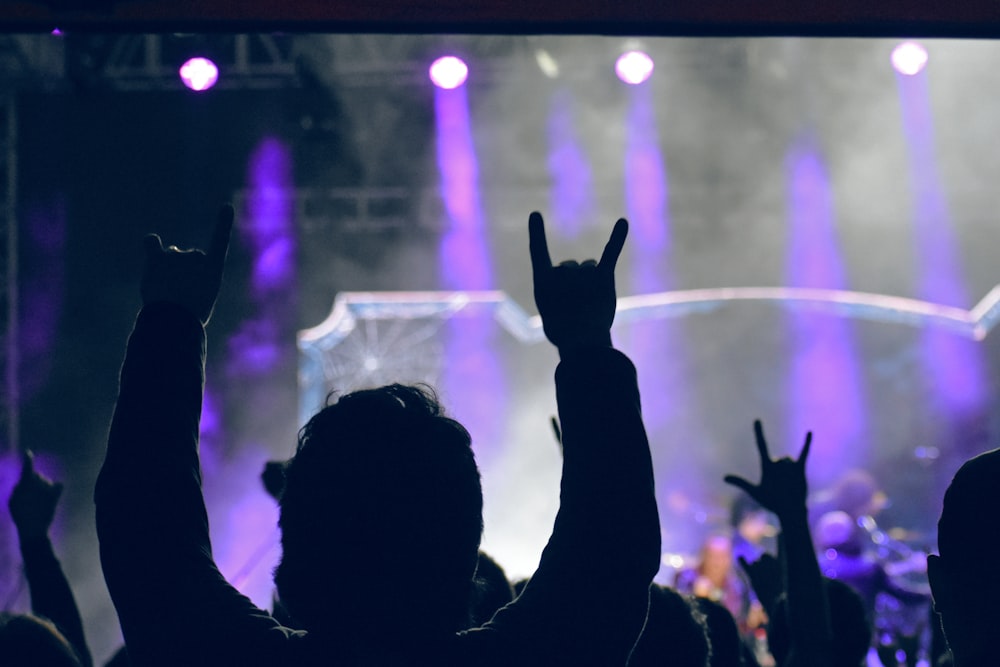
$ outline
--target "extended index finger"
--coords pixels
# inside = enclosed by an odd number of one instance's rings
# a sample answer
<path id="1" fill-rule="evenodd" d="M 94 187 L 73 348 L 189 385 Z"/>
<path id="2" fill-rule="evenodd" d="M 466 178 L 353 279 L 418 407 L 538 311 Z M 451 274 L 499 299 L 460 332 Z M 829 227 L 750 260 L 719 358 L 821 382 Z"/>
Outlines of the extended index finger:
<path id="1" fill-rule="evenodd" d="M 540 272 L 551 268 L 552 264 L 546 240 L 543 217 L 537 212 L 532 212 L 529 217 L 529 252 L 533 271 L 536 275 Z"/>
<path id="2" fill-rule="evenodd" d="M 608 242 L 605 247 L 598 265 L 599 266 L 613 272 L 623 247 L 628 231 L 628 223 L 624 218 L 620 218 L 615 224 Z"/>
<path id="3" fill-rule="evenodd" d="M 759 452 L 762 464 L 769 463 L 771 459 L 770 457 L 766 440 L 764 436 L 762 424 L 760 420 L 755 420 L 754 425 L 754 430 L 757 448 Z"/>
<path id="4" fill-rule="evenodd" d="M 808 457 L 811 447 L 812 441 L 812 431 L 807 432 L 806 439 L 798 459 L 797 460 L 800 465 L 805 466 L 806 461 Z"/>
<path id="5" fill-rule="evenodd" d="M 229 243 L 235 215 L 233 207 L 227 204 L 220 208 L 215 225 L 213 229 L 211 240 L 206 254 L 212 261 L 220 264 L 224 263 L 228 250 Z"/>

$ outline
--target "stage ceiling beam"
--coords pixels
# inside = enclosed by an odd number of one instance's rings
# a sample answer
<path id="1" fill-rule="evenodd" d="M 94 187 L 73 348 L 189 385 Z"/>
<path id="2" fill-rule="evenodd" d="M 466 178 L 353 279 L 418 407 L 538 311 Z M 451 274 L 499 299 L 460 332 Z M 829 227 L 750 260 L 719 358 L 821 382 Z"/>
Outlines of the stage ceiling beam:
<path id="1" fill-rule="evenodd" d="M 993 0 L 967 0 L 951 3 L 929 0 L 834 0 L 829 2 L 803 2 L 799 0 L 762 0 L 746 3 L 697 0 L 569 0 L 561 2 L 539 2 L 532 0 L 286 0 L 37 0 L 7 0 L 0 9 L 0 29 L 7 31 L 81 30 L 143 32 L 188 30 L 244 32 L 265 31 L 538 34 L 753 35 L 960 37 L 1000 37 L 1000 5 Z"/>

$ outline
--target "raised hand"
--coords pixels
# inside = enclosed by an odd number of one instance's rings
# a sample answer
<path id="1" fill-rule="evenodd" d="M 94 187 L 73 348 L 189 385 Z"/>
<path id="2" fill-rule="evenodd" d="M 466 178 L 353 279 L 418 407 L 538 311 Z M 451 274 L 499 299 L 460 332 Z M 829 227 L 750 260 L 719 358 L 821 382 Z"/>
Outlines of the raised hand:
<path id="1" fill-rule="evenodd" d="M 756 443 L 761 461 L 761 481 L 756 485 L 741 477 L 734 475 L 726 475 L 724 481 L 743 490 L 760 504 L 783 520 L 795 513 L 806 513 L 807 484 L 805 474 L 805 466 L 811 446 L 812 436 L 811 432 L 807 433 L 804 445 L 797 460 L 786 457 L 776 460 L 771 459 L 763 432 L 761 423 L 758 419 L 754 424 Z"/>
<path id="2" fill-rule="evenodd" d="M 286 482 L 287 461 L 281 461 L 269 460 L 265 464 L 260 476 L 264 488 L 269 495 L 275 500 L 280 501 Z"/>
<path id="3" fill-rule="evenodd" d="M 784 576 L 780 562 L 772 554 L 764 553 L 758 559 L 752 562 L 747 561 L 743 556 L 738 557 L 739 563 L 749 579 L 754 592 L 766 611 L 769 615 L 773 613 L 774 605 L 778 598 L 784 591 Z"/>
<path id="4" fill-rule="evenodd" d="M 146 259 L 141 285 L 141 293 L 144 305 L 159 301 L 167 301 L 181 305 L 196 315 L 203 324 L 207 323 L 212 313 L 220 288 L 235 213 L 230 205 L 224 205 L 219 212 L 207 251 L 179 249 L 175 246 L 163 247 L 159 236 L 150 233 L 144 240 Z"/>
<path id="5" fill-rule="evenodd" d="M 547 244 L 542 216 L 536 211 L 529 216 L 529 247 L 533 273 L 535 302 L 543 321 L 545 336 L 562 352 L 589 347 L 611 347 L 610 329 L 615 316 L 616 302 L 614 270 L 628 232 L 628 222 L 622 218 L 618 220 L 604 249 L 600 261 L 588 260 L 581 263 L 570 260 L 553 267 Z"/>
<path id="6" fill-rule="evenodd" d="M 29 450 L 22 453 L 22 467 L 20 479 L 15 486 L 8 501 L 9 510 L 22 541 L 33 538 L 46 536 L 51 525 L 63 488 L 62 483 L 55 483 L 35 471 L 33 464 L 33 455 Z"/>

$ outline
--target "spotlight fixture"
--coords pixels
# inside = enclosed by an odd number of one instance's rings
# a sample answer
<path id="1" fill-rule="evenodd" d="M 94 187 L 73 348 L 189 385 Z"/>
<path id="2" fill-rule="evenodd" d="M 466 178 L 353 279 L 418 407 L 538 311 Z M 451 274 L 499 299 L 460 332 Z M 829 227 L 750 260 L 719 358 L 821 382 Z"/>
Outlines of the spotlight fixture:
<path id="1" fill-rule="evenodd" d="M 654 63 L 650 56 L 643 51 L 631 50 L 620 55 L 615 64 L 615 71 L 619 78 L 624 82 L 631 85 L 637 85 L 646 81 L 651 75 L 654 68 Z"/>
<path id="2" fill-rule="evenodd" d="M 448 90 L 456 88 L 462 85 L 466 82 L 468 75 L 468 66 L 460 58 L 453 56 L 444 56 L 435 60 L 431 65 L 429 69 L 429 76 L 432 81 L 437 87 Z"/>
<path id="3" fill-rule="evenodd" d="M 923 70 L 927 63 L 929 58 L 927 50 L 921 45 L 915 42 L 905 42 L 896 46 L 893 50 L 891 56 L 891 61 L 895 70 L 901 74 L 908 76 L 914 76 Z"/>
<path id="4" fill-rule="evenodd" d="M 194 91 L 201 92 L 209 89 L 214 86 L 218 79 L 219 73 L 218 68 L 215 63 L 208 59 L 203 57 L 194 57 L 187 60 L 179 69 L 179 75 L 185 86 Z"/>

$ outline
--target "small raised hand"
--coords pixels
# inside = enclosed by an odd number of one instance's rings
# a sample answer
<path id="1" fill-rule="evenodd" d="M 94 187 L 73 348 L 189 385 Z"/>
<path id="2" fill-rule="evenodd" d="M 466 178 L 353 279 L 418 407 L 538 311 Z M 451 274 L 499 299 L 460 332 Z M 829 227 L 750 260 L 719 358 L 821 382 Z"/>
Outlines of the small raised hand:
<path id="1" fill-rule="evenodd" d="M 235 213 L 230 205 L 225 205 L 219 211 L 208 248 L 205 252 L 196 249 L 182 250 L 174 246 L 164 248 L 159 236 L 151 234 L 144 239 L 145 263 L 141 286 L 141 293 L 144 304 L 166 301 L 178 304 L 188 309 L 205 325 L 210 319 L 220 288 Z"/>
<path id="2" fill-rule="evenodd" d="M 553 267 L 547 244 L 542 216 L 536 211 L 529 216 L 529 247 L 533 273 L 535 301 L 543 322 L 544 335 L 562 352 L 589 347 L 611 347 L 610 329 L 615 316 L 616 302 L 614 270 L 628 232 L 628 222 L 622 218 L 617 221 L 599 262 L 592 259 L 580 263 L 570 260 Z"/>
<path id="3" fill-rule="evenodd" d="M 55 483 L 34 470 L 33 455 L 29 450 L 22 453 L 22 464 L 21 475 L 8 500 L 8 507 L 20 537 L 23 540 L 46 536 L 51 525 L 63 488 L 62 483 Z"/>
<path id="4" fill-rule="evenodd" d="M 755 561 L 748 561 L 741 555 L 738 560 L 741 567 L 749 579 L 753 590 L 768 614 L 773 613 L 775 603 L 784 591 L 784 576 L 781 565 L 777 558 L 765 552 Z"/>
<path id="5" fill-rule="evenodd" d="M 268 460 L 265 464 L 260 476 L 264 488 L 268 494 L 275 500 L 280 501 L 286 482 L 287 461 Z"/>
<path id="6" fill-rule="evenodd" d="M 803 447 L 798 458 L 794 460 L 788 457 L 783 457 L 777 460 L 771 459 L 763 432 L 761 423 L 758 419 L 754 424 L 756 443 L 761 462 L 761 478 L 759 484 L 754 484 L 743 478 L 735 475 L 726 475 L 724 481 L 743 490 L 760 504 L 783 519 L 806 511 L 807 486 L 805 468 L 811 446 L 812 432 L 807 433 Z"/>

